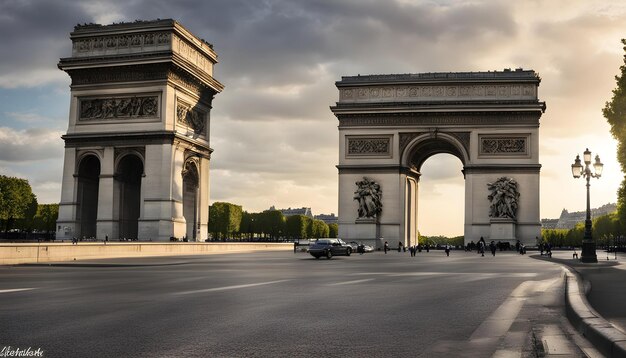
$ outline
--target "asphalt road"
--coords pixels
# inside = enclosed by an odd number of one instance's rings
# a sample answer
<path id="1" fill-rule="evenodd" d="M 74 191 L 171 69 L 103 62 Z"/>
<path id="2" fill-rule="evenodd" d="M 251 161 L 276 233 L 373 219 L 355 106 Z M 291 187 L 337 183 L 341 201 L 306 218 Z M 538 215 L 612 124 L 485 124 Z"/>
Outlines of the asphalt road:
<path id="1" fill-rule="evenodd" d="M 43 349 L 46 357 L 309 357 L 313 356 L 370 357 L 496 356 L 501 352 L 520 352 L 519 356 L 531 355 L 533 334 L 542 334 L 540 316 L 549 317 L 557 328 L 562 323 L 560 266 L 511 253 L 481 257 L 475 253 L 453 252 L 449 258 L 441 251 L 432 251 L 411 259 L 408 253 L 373 253 L 316 260 L 305 253 L 282 252 L 76 262 L 66 266 L 24 266 L 0 267 L 0 347 Z"/>

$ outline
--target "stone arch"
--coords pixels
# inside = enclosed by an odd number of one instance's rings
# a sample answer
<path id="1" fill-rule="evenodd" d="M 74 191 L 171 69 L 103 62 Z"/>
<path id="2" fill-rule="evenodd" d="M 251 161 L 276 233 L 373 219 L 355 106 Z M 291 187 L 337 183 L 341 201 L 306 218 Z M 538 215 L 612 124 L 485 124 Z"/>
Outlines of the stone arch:
<path id="1" fill-rule="evenodd" d="M 181 171 L 183 186 L 183 216 L 186 222 L 185 237 L 189 240 L 195 240 L 197 237 L 199 225 L 199 188 L 200 179 L 199 164 L 197 158 L 191 157 L 184 162 L 182 173 Z"/>
<path id="2" fill-rule="evenodd" d="M 99 180 L 101 169 L 101 162 L 100 158 L 96 153 L 90 152 L 86 152 L 79 157 L 76 173 L 77 179 L 77 192 L 76 201 L 78 206 L 77 215 L 77 221 L 79 237 L 96 237 L 97 227 L 98 202 L 99 192 Z"/>
<path id="3" fill-rule="evenodd" d="M 462 162 L 464 166 L 470 164 L 470 158 L 467 147 L 454 134 L 442 133 L 429 134 L 429 133 L 420 135 L 413 139 L 406 147 L 401 157 L 401 165 L 410 168 L 419 172 L 424 162 L 430 157 L 436 154 L 447 153 L 455 156 Z"/>
<path id="4" fill-rule="evenodd" d="M 123 238 L 138 239 L 138 224 L 141 213 L 141 189 L 142 179 L 144 175 L 144 164 L 142 156 L 138 153 L 134 151 L 129 151 L 120 155 L 116 158 L 114 179 L 114 220 L 117 220 L 119 237 Z"/>

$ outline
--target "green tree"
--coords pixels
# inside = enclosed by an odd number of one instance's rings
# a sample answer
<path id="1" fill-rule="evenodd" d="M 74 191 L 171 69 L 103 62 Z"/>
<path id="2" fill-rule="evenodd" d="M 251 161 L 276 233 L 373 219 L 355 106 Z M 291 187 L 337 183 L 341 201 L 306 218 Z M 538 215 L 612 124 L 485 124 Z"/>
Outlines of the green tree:
<path id="1" fill-rule="evenodd" d="M 315 219 L 311 221 L 310 230 L 310 238 L 321 238 L 328 237 L 329 231 L 328 226 L 324 221 L 320 220 L 315 220 Z"/>
<path id="2" fill-rule="evenodd" d="M 214 202 L 209 209 L 209 230 L 215 239 L 220 239 L 224 240 L 232 237 L 233 233 L 240 231 L 240 226 L 242 219 L 242 206 L 224 202 Z"/>
<path id="3" fill-rule="evenodd" d="M 0 204 L 0 219 L 3 219 L 5 232 L 13 228 L 16 219 L 30 220 L 36 211 L 36 196 L 32 193 L 32 189 L 27 180 L 18 178 L 0 175 Z"/>
<path id="4" fill-rule="evenodd" d="M 607 120 L 611 127 L 611 133 L 618 143 L 617 154 L 617 159 L 620 164 L 622 172 L 626 174 L 626 54 L 624 57 L 624 64 L 620 66 L 620 75 L 615 76 L 617 86 L 612 92 L 613 94 L 611 100 L 606 103 L 602 113 Z M 621 222 L 622 228 L 626 227 L 626 176 L 618 190 L 618 215 Z M 623 48 L 626 52 L 626 39 L 621 39 Z"/>
<path id="5" fill-rule="evenodd" d="M 337 238 L 338 236 L 338 225 L 337 223 L 333 223 L 328 225 L 329 229 L 329 237 L 332 238 Z"/>
<path id="6" fill-rule="evenodd" d="M 268 235 L 271 240 L 276 240 L 284 233 L 285 229 L 285 218 L 281 212 L 277 210 L 267 210 L 260 213 L 259 218 L 260 224 L 260 228 L 263 234 Z"/>
<path id="7" fill-rule="evenodd" d="M 35 229 L 49 233 L 55 231 L 56 222 L 58 218 L 59 206 L 58 204 L 39 204 L 38 206 L 37 213 L 34 218 L 34 229 Z"/>
<path id="8" fill-rule="evenodd" d="M 246 211 L 245 211 L 243 212 L 242 213 L 242 220 L 241 220 L 239 232 L 240 238 L 244 237 L 248 240 L 252 239 L 253 232 L 252 227 L 252 215 Z"/>
<path id="9" fill-rule="evenodd" d="M 297 239 L 308 239 L 308 227 L 310 224 L 311 220 L 309 217 L 302 215 L 292 215 L 286 218 L 285 232 L 288 237 L 294 240 Z"/>

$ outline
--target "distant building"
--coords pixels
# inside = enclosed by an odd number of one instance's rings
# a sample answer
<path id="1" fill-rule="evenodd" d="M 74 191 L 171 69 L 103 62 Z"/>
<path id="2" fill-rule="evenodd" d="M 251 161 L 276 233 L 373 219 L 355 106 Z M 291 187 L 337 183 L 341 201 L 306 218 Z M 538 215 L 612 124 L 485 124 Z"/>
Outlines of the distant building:
<path id="1" fill-rule="evenodd" d="M 338 224 L 338 217 L 333 213 L 329 214 L 331 215 L 326 214 L 322 214 L 314 216 L 314 219 L 323 221 L 327 224 Z"/>
<path id="2" fill-rule="evenodd" d="M 275 206 L 271 206 L 269 210 L 275 210 L 279 211 L 286 217 L 296 215 L 302 215 L 306 216 L 310 218 L 313 218 L 313 216 L 310 208 L 305 207 L 301 208 L 276 209 Z"/>
<path id="3" fill-rule="evenodd" d="M 559 218 L 560 219 L 542 219 L 541 221 L 543 229 L 573 229 L 577 223 L 584 222 L 586 218 L 586 211 L 573 212 L 569 212 L 565 209 L 563 209 Z M 614 203 L 609 203 L 597 208 L 591 209 L 591 217 L 592 219 L 615 212 L 618 206 Z"/>
<path id="4" fill-rule="evenodd" d="M 559 220 L 560 219 L 541 219 L 541 225 L 542 229 L 556 229 L 557 224 Z"/>

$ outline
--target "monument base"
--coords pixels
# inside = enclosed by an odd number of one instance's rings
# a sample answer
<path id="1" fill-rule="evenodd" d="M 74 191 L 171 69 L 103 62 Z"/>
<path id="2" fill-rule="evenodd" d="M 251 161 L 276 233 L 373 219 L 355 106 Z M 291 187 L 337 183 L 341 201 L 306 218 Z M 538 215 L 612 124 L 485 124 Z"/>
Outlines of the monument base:
<path id="1" fill-rule="evenodd" d="M 490 221 L 490 235 L 489 239 L 495 241 L 501 241 L 516 242 L 516 220 L 509 218 L 492 218 Z"/>
<path id="2" fill-rule="evenodd" d="M 347 242 L 354 241 L 361 244 L 369 245 L 375 248 L 382 248 L 382 243 L 380 243 L 380 224 L 376 218 L 358 218 L 352 223 L 340 223 L 340 228 L 339 237 Z"/>

